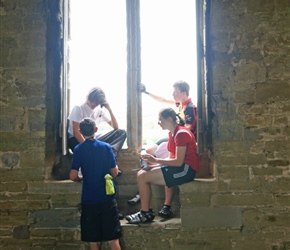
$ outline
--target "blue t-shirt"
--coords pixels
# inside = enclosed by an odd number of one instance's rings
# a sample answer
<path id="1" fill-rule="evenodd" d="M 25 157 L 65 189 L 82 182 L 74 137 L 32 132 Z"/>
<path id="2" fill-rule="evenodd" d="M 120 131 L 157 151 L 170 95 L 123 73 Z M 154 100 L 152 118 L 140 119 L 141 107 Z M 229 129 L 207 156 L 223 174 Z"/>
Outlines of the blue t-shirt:
<path id="1" fill-rule="evenodd" d="M 82 188 L 82 203 L 87 204 L 93 204 L 110 200 L 116 197 L 113 195 L 106 195 L 105 185 L 105 181 L 104 177 L 106 174 L 110 174 L 110 169 L 116 167 L 116 160 L 111 146 L 107 143 L 95 139 L 93 140 L 87 140 L 80 144 L 75 147 L 72 161 L 71 165 L 71 169 L 77 170 L 81 169 L 83 177 Z"/>

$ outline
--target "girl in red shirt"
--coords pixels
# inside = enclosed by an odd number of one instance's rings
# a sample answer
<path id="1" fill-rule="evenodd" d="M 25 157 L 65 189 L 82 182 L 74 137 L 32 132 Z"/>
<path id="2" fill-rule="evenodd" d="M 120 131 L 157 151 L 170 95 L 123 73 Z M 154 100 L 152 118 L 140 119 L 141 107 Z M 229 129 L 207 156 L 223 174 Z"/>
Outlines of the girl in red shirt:
<path id="1" fill-rule="evenodd" d="M 184 122 L 175 112 L 172 108 L 165 108 L 160 111 L 159 116 L 159 124 L 163 130 L 169 130 L 168 139 L 168 145 L 169 157 L 163 159 L 154 157 L 153 155 L 147 154 L 141 156 L 143 160 L 147 161 L 152 167 L 150 171 L 140 170 L 137 174 L 138 187 L 141 199 L 141 210 L 134 214 L 126 216 L 127 221 L 132 224 L 149 222 L 153 221 L 155 216 L 153 211 L 151 208 L 151 184 L 163 185 L 169 187 L 180 185 L 187 182 L 193 181 L 195 175 L 199 170 L 199 158 L 196 152 L 196 141 L 194 136 L 191 131 L 184 127 Z"/>

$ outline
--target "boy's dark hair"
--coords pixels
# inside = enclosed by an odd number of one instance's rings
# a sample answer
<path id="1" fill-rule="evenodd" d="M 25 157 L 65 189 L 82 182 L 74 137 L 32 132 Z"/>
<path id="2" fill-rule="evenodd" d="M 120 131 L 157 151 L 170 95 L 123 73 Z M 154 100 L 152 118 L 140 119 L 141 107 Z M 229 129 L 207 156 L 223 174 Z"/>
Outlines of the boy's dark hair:
<path id="1" fill-rule="evenodd" d="M 90 136 L 94 134 L 96 126 L 96 124 L 94 120 L 90 118 L 84 118 L 80 123 L 80 129 L 81 133 L 85 136 Z"/>
<path id="2" fill-rule="evenodd" d="M 171 117 L 173 121 L 180 125 L 184 126 L 185 125 L 185 121 L 177 114 L 176 113 L 172 108 L 163 108 L 159 113 L 159 115 L 165 119 L 169 118 L 170 117 Z"/>
<path id="3" fill-rule="evenodd" d="M 182 80 L 175 82 L 173 86 L 174 87 L 175 87 L 179 88 L 181 92 L 186 92 L 187 96 L 189 96 L 189 93 L 190 87 L 188 83 Z"/>
<path id="4" fill-rule="evenodd" d="M 89 92 L 87 96 L 87 100 L 93 102 L 98 103 L 102 103 L 106 102 L 106 99 L 104 91 L 99 87 L 96 87 L 92 88 Z"/>

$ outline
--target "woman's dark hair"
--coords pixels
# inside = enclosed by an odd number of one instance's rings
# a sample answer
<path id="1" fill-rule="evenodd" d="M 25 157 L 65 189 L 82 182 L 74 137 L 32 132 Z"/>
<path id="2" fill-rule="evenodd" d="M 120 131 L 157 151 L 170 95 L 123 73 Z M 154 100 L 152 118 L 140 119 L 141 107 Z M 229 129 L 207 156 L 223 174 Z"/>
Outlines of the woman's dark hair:
<path id="1" fill-rule="evenodd" d="M 184 126 L 185 125 L 185 121 L 178 115 L 180 114 L 176 114 L 176 112 L 171 108 L 166 108 L 162 109 L 159 113 L 159 115 L 165 119 L 169 118 L 170 117 L 171 117 L 173 121 L 180 125 Z"/>
<path id="2" fill-rule="evenodd" d="M 96 126 L 96 124 L 94 120 L 90 118 L 84 118 L 80 123 L 80 129 L 81 133 L 85 136 L 90 136 L 94 134 Z"/>

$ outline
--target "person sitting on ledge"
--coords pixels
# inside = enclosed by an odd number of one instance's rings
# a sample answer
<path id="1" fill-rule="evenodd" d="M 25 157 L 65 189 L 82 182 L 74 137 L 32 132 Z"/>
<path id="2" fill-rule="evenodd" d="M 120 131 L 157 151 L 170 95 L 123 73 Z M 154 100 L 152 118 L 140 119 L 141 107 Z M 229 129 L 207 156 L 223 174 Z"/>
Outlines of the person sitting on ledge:
<path id="1" fill-rule="evenodd" d="M 198 173 L 200 165 L 199 162 L 199 157 L 196 151 L 196 141 L 193 133 L 184 126 L 184 122 L 180 116 L 171 108 L 163 108 L 159 114 L 159 124 L 163 130 L 169 130 L 168 139 L 168 145 L 169 157 L 164 159 L 157 158 L 150 154 L 141 155 L 141 157 L 144 161 L 148 162 L 151 166 L 150 170 L 146 171 L 142 169 L 137 173 L 137 177 L 138 189 L 140 194 L 141 208 L 140 212 L 125 216 L 129 224 L 145 223 L 154 221 L 155 215 L 151 205 L 151 184 L 160 185 L 170 187 L 193 181 L 197 171 Z"/>
<path id="2" fill-rule="evenodd" d="M 92 118 L 95 122 L 98 128 L 100 123 L 107 122 L 113 129 L 107 133 L 95 133 L 94 137 L 98 140 L 110 144 L 113 150 L 114 156 L 116 157 L 121 149 L 127 137 L 126 131 L 124 129 L 120 129 L 116 118 L 106 98 L 104 91 L 99 87 L 93 87 L 89 92 L 86 98 L 86 102 L 81 105 L 77 105 L 73 107 L 71 112 L 68 117 L 69 122 L 68 131 L 68 147 L 74 152 L 75 147 L 86 140 L 80 131 L 80 121 L 85 118 L 88 117 Z M 122 175 L 122 172 L 119 168 L 117 177 Z M 119 219 L 123 219 L 124 216 L 119 212 Z M 80 176 L 82 175 L 81 170 L 78 175 Z"/>
<path id="3" fill-rule="evenodd" d="M 106 133 L 96 133 L 95 138 L 100 141 L 108 143 L 112 146 L 114 155 L 116 158 L 125 141 L 127 136 L 125 129 L 120 129 L 116 118 L 110 106 L 108 101 L 106 99 L 104 91 L 99 87 L 93 87 L 89 92 L 86 99 L 86 102 L 81 105 L 77 105 L 73 107 L 71 112 L 68 117 L 69 122 L 68 131 L 69 138 L 68 141 L 68 146 L 73 152 L 76 145 L 85 141 L 85 139 L 80 132 L 79 127 L 79 123 L 83 118 L 88 117 L 92 118 L 96 123 L 97 127 L 99 127 L 99 123 L 106 122 L 114 129 Z"/>
<path id="4" fill-rule="evenodd" d="M 189 96 L 190 86 L 186 81 L 181 80 L 175 82 L 173 86 L 173 100 L 169 100 L 167 99 L 147 91 L 146 92 L 146 87 L 144 84 L 140 84 L 140 91 L 155 100 L 163 103 L 175 105 L 179 110 L 179 115 L 185 122 L 184 126 L 191 131 L 194 135 L 196 140 L 196 125 L 197 121 L 196 108 Z M 155 156 L 158 158 L 164 158 L 168 157 L 167 144 L 168 138 L 162 138 L 153 144 L 145 147 L 147 153 Z M 165 192 L 165 197 L 164 204 L 158 213 L 159 216 L 166 219 L 170 218 L 174 215 L 171 208 L 171 204 L 174 190 L 165 186 L 164 190 Z M 127 201 L 128 205 L 133 205 L 137 204 L 140 200 L 139 191 L 135 196 Z"/>
<path id="5" fill-rule="evenodd" d="M 73 152 L 75 147 L 80 143 L 84 142 L 85 140 L 79 129 L 79 123 L 83 118 L 88 117 L 92 118 L 96 122 L 96 126 L 99 127 L 99 123 L 106 122 L 114 129 L 106 133 L 96 133 L 95 137 L 97 140 L 105 142 L 111 145 L 113 150 L 114 156 L 116 157 L 121 149 L 127 137 L 125 129 L 120 129 L 116 118 L 107 100 L 106 99 L 104 91 L 99 87 L 93 87 L 89 92 L 86 99 L 86 102 L 81 105 L 77 105 L 73 107 L 71 112 L 68 117 L 69 122 L 68 131 L 68 146 Z M 121 170 L 118 171 L 118 177 L 122 174 Z"/>

